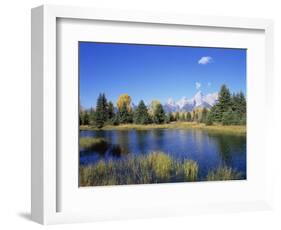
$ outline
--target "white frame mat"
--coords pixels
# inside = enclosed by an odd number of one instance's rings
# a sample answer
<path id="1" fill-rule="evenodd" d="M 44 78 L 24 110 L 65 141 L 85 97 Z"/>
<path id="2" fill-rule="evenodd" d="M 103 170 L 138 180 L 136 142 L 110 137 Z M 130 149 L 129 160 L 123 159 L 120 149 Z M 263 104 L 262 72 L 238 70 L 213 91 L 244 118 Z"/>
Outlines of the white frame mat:
<path id="1" fill-rule="evenodd" d="M 272 20 L 239 18 L 180 15 L 145 12 L 103 10 L 86 8 L 45 5 L 32 9 L 32 128 L 32 198 L 31 211 L 33 220 L 42 224 L 50 224 L 134 218 L 158 217 L 216 212 L 264 210 L 272 208 L 272 189 L 273 179 L 271 170 L 272 162 L 272 154 L 270 147 L 270 135 L 273 125 L 269 115 L 266 110 L 270 111 L 274 108 L 273 91 L 273 25 Z M 70 46 L 64 45 L 60 48 L 58 42 L 58 30 L 64 27 L 60 24 L 63 20 L 72 21 L 80 20 L 91 21 L 111 23 L 114 28 L 114 22 L 129 23 L 151 24 L 155 27 L 181 27 L 188 26 L 194 28 L 228 30 L 236 29 L 246 31 L 260 31 L 264 37 L 256 44 L 263 44 L 257 50 L 262 57 L 254 60 L 253 49 L 249 42 L 245 41 L 229 43 L 225 42 L 226 45 L 250 49 L 249 69 L 247 73 L 251 76 L 257 74 L 258 78 L 255 85 L 260 91 L 259 97 L 264 97 L 262 104 L 266 109 L 261 115 L 266 121 L 261 129 L 262 135 L 255 134 L 256 130 L 255 125 L 257 119 L 252 118 L 258 102 L 254 97 L 257 93 L 253 88 L 254 78 L 247 79 L 247 90 L 251 91 L 248 121 L 247 130 L 250 126 L 249 146 L 252 153 L 259 155 L 258 160 L 251 163 L 253 170 L 248 172 L 252 177 L 253 185 L 247 189 L 247 181 L 231 182 L 226 185 L 220 182 L 208 183 L 186 183 L 158 185 L 117 186 L 108 188 L 84 189 L 73 188 L 73 184 L 67 184 L 63 176 L 67 170 L 71 170 L 76 161 L 66 161 L 64 155 L 57 154 L 63 144 L 59 136 L 58 128 L 61 124 L 60 116 L 61 110 L 73 111 L 73 108 L 65 106 L 65 98 L 58 104 L 58 97 L 66 98 L 62 91 L 68 92 L 72 95 L 77 97 L 78 89 L 70 91 L 68 89 L 78 87 L 75 77 L 78 67 L 72 68 L 72 72 L 66 73 L 75 81 L 66 85 L 64 75 L 60 73 L 58 51 L 72 50 L 72 45 L 81 39 L 95 39 L 87 35 L 86 29 L 78 24 L 83 29 L 76 36 L 70 28 L 64 30 L 64 40 L 60 42 L 69 41 Z M 194 195 L 208 189 L 213 193 L 222 189 L 239 192 L 246 191 L 248 195 L 258 189 L 252 199 L 248 196 L 239 195 L 235 198 L 210 199 L 204 198 L 201 203 L 196 197 L 193 203 L 181 199 L 192 190 Z M 139 202 L 132 206 L 132 195 L 138 197 L 142 194 L 146 196 L 151 195 L 155 201 L 149 200 L 150 206 L 144 205 Z M 103 198 L 108 197 L 113 193 L 119 196 L 128 198 L 125 203 L 117 203 L 102 202 Z M 173 193 L 177 194 L 178 198 L 174 199 L 167 198 L 165 205 L 161 205 L 160 199 L 164 193 Z M 60 54 L 64 62 L 73 63 L 73 56 L 76 60 L 77 52 L 70 51 L 73 55 Z M 124 41 L 124 38 L 106 38 L 106 34 L 93 34 L 99 37 L 99 41 Z M 265 165 L 262 179 L 258 182 L 257 177 L 262 174 L 258 171 L 258 166 L 262 161 Z M 259 73 L 255 72 L 252 67 L 259 62 Z M 99 196 L 99 200 L 90 198 L 91 193 Z M 264 144 L 258 142 L 259 138 L 266 138 Z M 133 42 L 133 38 L 128 35 L 126 41 Z M 177 44 L 182 42 L 171 40 L 170 44 Z M 58 84 L 58 75 L 62 76 L 62 81 Z M 70 129 L 78 130 L 75 123 Z M 77 176 L 74 175 L 72 181 L 77 181 Z M 149 42 L 145 37 L 142 44 Z M 209 45 L 201 41 L 200 45 Z M 89 204 L 92 208 L 87 207 L 87 200 Z M 152 39 L 150 43 L 158 42 Z M 159 199 L 157 202 L 157 194 L 159 194 Z M 62 130 L 64 137 L 66 132 Z M 78 108 L 76 99 L 75 106 Z"/>

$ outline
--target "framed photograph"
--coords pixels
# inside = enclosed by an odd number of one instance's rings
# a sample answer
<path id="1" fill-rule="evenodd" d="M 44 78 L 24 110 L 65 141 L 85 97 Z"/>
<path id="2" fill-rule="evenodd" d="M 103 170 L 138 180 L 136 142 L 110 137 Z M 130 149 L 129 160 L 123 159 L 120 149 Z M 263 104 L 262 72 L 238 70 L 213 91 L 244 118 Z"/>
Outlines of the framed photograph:
<path id="1" fill-rule="evenodd" d="M 208 17 L 141 12 L 104 10 L 57 6 L 41 6 L 32 10 L 32 219 L 43 224 L 181 215 L 196 213 L 261 210 L 272 208 L 272 184 L 271 165 L 272 155 L 269 144 L 271 124 L 269 111 L 275 106 L 272 95 L 273 73 L 273 24 L 271 20 L 222 17 Z"/>

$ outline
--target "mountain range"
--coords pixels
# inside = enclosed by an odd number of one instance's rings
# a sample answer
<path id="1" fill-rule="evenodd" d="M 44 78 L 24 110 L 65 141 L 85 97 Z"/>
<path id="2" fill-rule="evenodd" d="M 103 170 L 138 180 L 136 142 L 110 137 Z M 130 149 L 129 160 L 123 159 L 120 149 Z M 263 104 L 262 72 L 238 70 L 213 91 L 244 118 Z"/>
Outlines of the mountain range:
<path id="1" fill-rule="evenodd" d="M 185 97 L 181 98 L 179 101 L 175 101 L 171 98 L 163 105 L 165 112 L 189 112 L 197 108 L 209 108 L 216 104 L 218 99 L 218 93 L 214 93 L 208 94 L 206 96 L 200 91 L 198 91 L 193 97 L 189 99 Z"/>
<path id="2" fill-rule="evenodd" d="M 189 99 L 186 97 L 182 97 L 180 100 L 176 101 L 171 98 L 169 98 L 167 102 L 162 104 L 164 109 L 166 113 L 173 112 L 190 112 L 198 108 L 210 108 L 217 103 L 218 99 L 218 93 L 216 92 L 205 95 L 200 91 L 198 91 L 193 97 Z M 132 103 L 132 108 L 134 111 L 137 107 L 137 104 Z M 146 106 L 150 109 L 152 108 L 152 104 L 150 103 Z M 80 105 L 80 110 L 85 110 L 85 108 L 84 107 Z M 118 111 L 117 107 L 113 107 L 116 113 Z"/>

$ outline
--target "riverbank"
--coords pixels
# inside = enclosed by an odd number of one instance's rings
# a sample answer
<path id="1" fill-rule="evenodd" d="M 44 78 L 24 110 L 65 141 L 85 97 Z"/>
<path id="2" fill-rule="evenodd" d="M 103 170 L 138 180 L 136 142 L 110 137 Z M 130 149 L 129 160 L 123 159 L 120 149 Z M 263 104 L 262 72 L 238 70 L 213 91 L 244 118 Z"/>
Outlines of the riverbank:
<path id="1" fill-rule="evenodd" d="M 226 166 L 219 167 L 214 170 L 210 170 L 206 178 L 199 178 L 198 175 L 200 165 L 196 162 L 192 160 L 177 161 L 171 156 L 163 152 L 152 152 L 146 155 L 132 155 L 124 159 L 115 161 L 111 160 L 107 161 L 101 160 L 95 164 L 83 166 L 80 165 L 79 172 L 80 186 L 92 186 L 115 185 L 141 184 L 162 183 L 205 181 L 232 180 L 236 180 L 243 179 L 240 173 Z"/>
<path id="2" fill-rule="evenodd" d="M 146 125 L 130 124 L 123 124 L 115 126 L 111 125 L 104 126 L 102 129 L 99 129 L 93 126 L 80 126 L 80 130 L 132 130 L 130 129 L 140 130 L 161 129 L 197 129 L 204 130 L 212 132 L 222 132 L 232 134 L 242 135 L 246 135 L 246 126 L 238 125 L 222 126 L 224 125 L 215 124 L 210 126 L 206 126 L 206 125 L 202 123 L 190 122 L 171 122 L 173 123 L 165 124 L 150 124 Z"/>

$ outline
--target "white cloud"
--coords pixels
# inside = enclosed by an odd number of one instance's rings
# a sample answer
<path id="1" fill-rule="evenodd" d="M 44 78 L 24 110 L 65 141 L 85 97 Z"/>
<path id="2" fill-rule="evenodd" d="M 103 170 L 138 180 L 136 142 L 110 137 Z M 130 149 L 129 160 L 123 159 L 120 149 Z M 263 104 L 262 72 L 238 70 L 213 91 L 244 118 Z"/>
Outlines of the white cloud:
<path id="1" fill-rule="evenodd" d="M 201 57 L 198 61 L 198 64 L 205 65 L 211 63 L 213 60 L 213 58 L 209 56 L 205 56 Z"/>
<path id="2" fill-rule="evenodd" d="M 201 83 L 199 82 L 195 82 L 195 86 L 198 91 L 201 87 Z"/>
<path id="3" fill-rule="evenodd" d="M 208 82 L 207 85 L 209 87 L 212 85 L 211 82 Z"/>

